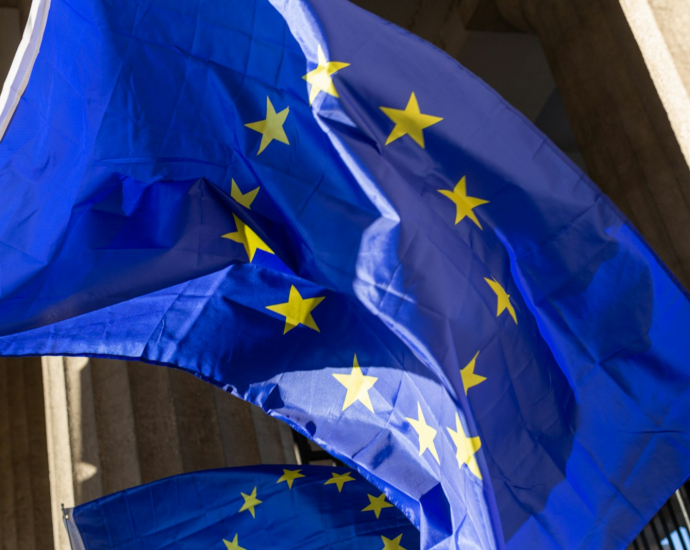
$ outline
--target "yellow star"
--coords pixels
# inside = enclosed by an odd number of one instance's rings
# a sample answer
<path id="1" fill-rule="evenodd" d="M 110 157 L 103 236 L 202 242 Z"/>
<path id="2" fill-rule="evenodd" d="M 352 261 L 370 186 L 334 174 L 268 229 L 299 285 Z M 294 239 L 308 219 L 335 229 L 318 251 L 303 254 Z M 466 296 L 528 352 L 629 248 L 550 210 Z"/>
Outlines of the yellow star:
<path id="1" fill-rule="evenodd" d="M 472 359 L 467 366 L 461 369 L 461 376 L 466 396 L 469 389 L 481 383 L 488 378 L 475 374 L 474 372 L 476 360 L 479 354 L 479 350 Z"/>
<path id="2" fill-rule="evenodd" d="M 247 209 L 251 209 L 251 205 L 258 193 L 261 187 L 256 187 L 256 188 L 243 194 L 233 178 L 231 181 L 231 198 L 232 198 Z"/>
<path id="3" fill-rule="evenodd" d="M 456 213 L 455 224 L 457 224 L 467 216 L 482 230 L 482 227 L 473 210 L 476 207 L 488 203 L 489 201 L 467 196 L 466 185 L 466 177 L 462 177 L 453 190 L 453 191 L 442 189 L 437 191 L 455 203 L 456 207 Z"/>
<path id="4" fill-rule="evenodd" d="M 347 392 L 342 410 L 345 410 L 356 401 L 359 401 L 372 412 L 374 411 L 368 392 L 379 378 L 371 376 L 363 375 L 355 353 L 351 374 L 347 375 L 339 374 L 332 374 L 341 384 L 347 388 Z"/>
<path id="5" fill-rule="evenodd" d="M 275 254 L 256 233 L 233 213 L 233 216 L 237 229 L 236 231 L 222 235 L 222 237 L 233 241 L 243 245 L 248 256 L 250 262 L 252 262 L 256 252 L 259 249 L 271 254 Z"/>
<path id="6" fill-rule="evenodd" d="M 456 412 L 456 432 L 450 428 L 446 428 L 457 448 L 456 455 L 460 469 L 464 465 L 468 466 L 470 470 L 477 478 L 481 480 L 482 476 L 474 454 L 481 448 L 481 442 L 479 437 L 467 437 L 461 424 L 458 414 Z"/>
<path id="7" fill-rule="evenodd" d="M 377 519 L 379 519 L 381 512 L 383 508 L 389 508 L 394 506 L 386 501 L 385 494 L 382 494 L 378 497 L 374 497 L 371 495 L 367 495 L 369 499 L 370 504 L 361 511 L 374 511 Z"/>
<path id="8" fill-rule="evenodd" d="M 412 92 L 406 108 L 402 110 L 384 107 L 380 107 L 383 112 L 395 123 L 395 125 L 385 144 L 386 145 L 405 135 L 409 135 L 417 144 L 424 148 L 424 139 L 423 130 L 428 127 L 441 121 L 443 118 L 420 113 L 419 106 L 414 92 Z"/>
<path id="9" fill-rule="evenodd" d="M 311 314 L 312 310 L 318 306 L 326 297 L 319 297 L 303 299 L 294 284 L 290 290 L 288 302 L 269 306 L 266 308 L 286 317 L 284 330 L 284 334 L 301 324 L 302 324 L 320 333 L 320 331 Z"/>
<path id="10" fill-rule="evenodd" d="M 303 77 L 311 86 L 309 97 L 309 104 L 311 105 L 321 91 L 337 98 L 339 97 L 338 93 L 333 83 L 332 75 L 343 68 L 348 67 L 350 63 L 334 62 L 327 61 L 320 45 L 318 45 L 317 53 L 318 59 L 318 66 Z"/>
<path id="11" fill-rule="evenodd" d="M 515 323 L 517 324 L 516 312 L 510 301 L 510 297 L 499 283 L 493 278 L 492 279 L 484 278 L 488 285 L 490 286 L 497 296 L 497 317 L 500 316 L 503 311 L 508 310 Z"/>
<path id="12" fill-rule="evenodd" d="M 345 474 L 332 473 L 332 479 L 327 480 L 324 485 L 335 484 L 337 485 L 338 490 L 339 494 L 342 491 L 343 485 L 347 482 L 356 480 L 350 476 L 350 472 L 346 472 Z"/>
<path id="13" fill-rule="evenodd" d="M 297 470 L 291 471 L 283 468 L 284 475 L 280 477 L 276 483 L 287 482 L 290 490 L 293 485 L 294 480 L 298 478 L 304 478 L 305 476 L 301 474 L 301 470 Z"/>
<path id="14" fill-rule="evenodd" d="M 382 550 L 407 550 L 400 545 L 402 534 L 392 540 L 384 536 L 381 536 L 384 546 Z"/>
<path id="15" fill-rule="evenodd" d="M 239 546 L 238 541 L 238 535 L 236 534 L 232 542 L 226 541 L 228 540 L 223 539 L 224 544 L 225 543 L 227 550 L 245 550 L 244 548 Z"/>
<path id="16" fill-rule="evenodd" d="M 418 419 L 406 418 L 407 421 L 411 423 L 413 427 L 418 434 L 419 438 L 420 452 L 420 457 L 428 449 L 439 464 L 441 463 L 435 446 L 434 439 L 438 431 L 431 427 L 426 423 L 420 403 L 418 401 Z"/>
<path id="17" fill-rule="evenodd" d="M 267 96 L 267 104 L 266 119 L 251 123 L 245 124 L 245 126 L 253 130 L 262 134 L 261 143 L 257 155 L 261 153 L 274 139 L 285 144 L 290 144 L 283 128 L 283 125 L 289 113 L 289 107 L 287 107 L 279 113 L 276 112 L 269 98 Z"/>
<path id="18" fill-rule="evenodd" d="M 255 487 L 250 495 L 243 493 L 240 494 L 244 499 L 244 503 L 238 512 L 249 510 L 253 518 L 255 518 L 255 506 L 263 502 L 256 498 L 257 488 Z"/>

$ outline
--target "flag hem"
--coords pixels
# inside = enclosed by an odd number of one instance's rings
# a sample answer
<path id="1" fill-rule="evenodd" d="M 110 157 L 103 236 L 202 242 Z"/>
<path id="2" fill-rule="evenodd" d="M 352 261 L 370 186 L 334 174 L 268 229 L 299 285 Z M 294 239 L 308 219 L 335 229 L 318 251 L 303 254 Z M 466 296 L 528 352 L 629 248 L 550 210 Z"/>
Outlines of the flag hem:
<path id="1" fill-rule="evenodd" d="M 70 544 L 72 550 L 86 550 L 79 529 L 74 520 L 73 508 L 64 508 L 63 522 L 68 534 L 68 537 Z"/>
<path id="2" fill-rule="evenodd" d="M 22 96 L 28 84 L 36 58 L 39 53 L 47 21 L 51 0 L 33 0 L 31 8 L 22 39 L 16 53 L 0 94 L 0 140 L 1 142 Z"/>

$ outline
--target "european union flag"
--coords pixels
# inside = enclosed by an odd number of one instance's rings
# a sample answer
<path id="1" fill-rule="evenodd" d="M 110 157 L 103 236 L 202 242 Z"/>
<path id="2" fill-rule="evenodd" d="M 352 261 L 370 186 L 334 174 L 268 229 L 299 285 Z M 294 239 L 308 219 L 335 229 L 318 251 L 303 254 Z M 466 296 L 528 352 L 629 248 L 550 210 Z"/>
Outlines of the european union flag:
<path id="1" fill-rule="evenodd" d="M 419 39 L 340 0 L 43 0 L 34 3 L 33 22 L 3 93 L 0 152 L 0 332 L 0 354 L 72 354 L 132 358 L 183 368 L 256 404 L 313 439 L 380 488 L 420 528 L 422 548 L 611 549 L 624 547 L 690 472 L 689 297 L 611 202 L 536 129 L 458 63 Z"/>
<path id="2" fill-rule="evenodd" d="M 160 550 L 177 549 L 260 550 L 270 548 L 305 550 L 339 549 L 376 550 L 414 550 L 419 548 L 419 533 L 404 515 L 391 504 L 381 492 L 348 469 L 319 466 L 259 466 L 205 471 L 175 476 L 110 495 L 65 511 L 64 518 L 73 550 Z"/>

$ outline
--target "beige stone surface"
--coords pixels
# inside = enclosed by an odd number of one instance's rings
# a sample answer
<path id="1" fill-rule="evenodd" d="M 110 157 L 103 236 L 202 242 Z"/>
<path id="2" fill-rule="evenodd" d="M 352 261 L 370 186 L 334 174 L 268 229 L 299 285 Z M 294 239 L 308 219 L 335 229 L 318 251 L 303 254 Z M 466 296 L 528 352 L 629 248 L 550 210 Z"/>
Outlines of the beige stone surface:
<path id="1" fill-rule="evenodd" d="M 690 61 L 690 35 L 688 31 L 690 22 L 690 4 L 682 0 L 620 0 L 621 7 L 636 41 L 662 103 L 669 116 L 670 122 L 679 145 L 684 154 L 686 162 L 690 162 Z"/>
<path id="2" fill-rule="evenodd" d="M 650 0 L 649 4 L 661 34 L 672 57 L 675 66 L 684 84 L 685 88 L 690 90 L 690 7 L 685 0 Z"/>
<path id="3" fill-rule="evenodd" d="M 175 409 L 175 403 L 170 382 L 170 372 L 162 367 L 147 367 L 135 362 L 128 362 L 128 369 L 136 438 L 138 445 L 139 466 L 142 484 L 161 478 L 178 474 L 184 472 Z"/>
<path id="4" fill-rule="evenodd" d="M 91 373 L 94 407 L 98 442 L 102 494 L 108 494 L 141 484 L 141 478 L 132 400 L 127 365 L 126 361 L 91 359 L 89 366 Z"/>
<path id="5" fill-rule="evenodd" d="M 72 462 L 72 456 L 68 404 L 63 358 L 55 357 L 47 357 L 42 359 L 42 367 L 44 390 L 44 403 L 46 419 L 46 427 L 50 489 L 50 500 L 52 527 L 54 539 L 54 546 L 56 550 L 69 550 L 70 546 L 66 531 L 62 526 L 62 518 L 60 512 L 60 504 L 70 507 L 75 505 L 75 486 Z"/>
<path id="6" fill-rule="evenodd" d="M 88 358 L 45 357 L 42 361 L 48 457 L 50 478 L 50 493 L 52 526 L 56 549 L 69 550 L 70 546 L 66 532 L 62 524 L 61 505 L 68 507 L 102 496 L 99 454 L 96 431 L 95 411 Z"/>
<path id="7" fill-rule="evenodd" d="M 224 451 L 220 431 L 213 386 L 195 378 L 184 372 L 177 370 L 170 370 L 171 385 L 176 407 L 176 415 L 180 440 L 185 442 L 181 447 L 182 464 L 184 471 L 194 471 L 221 467 L 225 465 Z"/>
<path id="8" fill-rule="evenodd" d="M 296 464 L 295 453 L 290 430 L 287 425 L 267 415 L 259 407 L 251 406 L 251 411 L 254 429 L 256 434 L 262 464 Z"/>
<path id="9" fill-rule="evenodd" d="M 28 429 L 27 437 L 29 449 L 28 458 L 31 475 L 31 489 L 33 508 L 34 539 L 36 548 L 40 550 L 53 547 L 53 534 L 51 529 L 50 490 L 47 445 L 45 410 L 43 403 L 44 393 L 41 362 L 40 358 L 33 357 L 15 360 L 22 361 L 22 367 L 24 379 L 24 394 L 25 406 Z"/>
<path id="10" fill-rule="evenodd" d="M 102 470 L 100 459 L 101 451 L 99 440 L 98 425 L 96 419 L 96 407 L 90 359 L 81 357 L 64 357 L 60 367 L 63 373 L 67 401 L 66 406 L 68 415 L 67 438 L 71 447 L 72 480 L 74 491 L 74 504 L 77 505 L 94 499 L 103 495 Z"/>
<path id="11" fill-rule="evenodd" d="M 226 464 L 231 467 L 245 466 L 262 463 L 257 434 L 253 421 L 252 410 L 253 406 L 246 402 L 235 398 L 228 399 L 227 393 L 218 388 L 214 388 L 214 396 L 218 413 L 219 424 Z"/>
<path id="12" fill-rule="evenodd" d="M 60 513 L 60 504 L 70 507 L 113 492 L 173 475 L 205 469 L 273 462 L 296 463 L 290 430 L 258 409 L 183 371 L 140 363 L 98 359 L 45 357 L 43 361 L 48 455 L 50 462 L 50 491 L 56 549 L 68 550 Z M 11 510 L 15 515 L 18 509 L 15 505 Z"/>

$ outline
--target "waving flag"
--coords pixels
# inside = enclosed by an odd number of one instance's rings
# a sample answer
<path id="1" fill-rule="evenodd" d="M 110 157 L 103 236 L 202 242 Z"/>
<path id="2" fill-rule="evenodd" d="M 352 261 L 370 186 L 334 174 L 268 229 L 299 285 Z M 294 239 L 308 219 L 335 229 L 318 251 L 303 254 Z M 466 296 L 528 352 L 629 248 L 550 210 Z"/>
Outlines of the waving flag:
<path id="1" fill-rule="evenodd" d="M 381 489 L 420 528 L 422 548 L 609 549 L 624 547 L 690 472 L 689 297 L 618 210 L 548 140 L 474 76 L 427 43 L 340 0 L 36 0 L 29 30 L 2 95 L 0 157 L 0 354 L 76 354 L 131 358 L 183 368 L 259 406 L 312 438 Z"/>
<path id="2" fill-rule="evenodd" d="M 419 548 L 419 533 L 403 514 L 392 505 L 381 492 L 350 470 L 320 466 L 259 466 L 205 471 L 175 476 L 107 496 L 65 511 L 64 518 L 73 550 L 111 550 L 117 548 L 136 550 L 190 549 L 259 550 L 270 548 L 309 550 L 335 549 L 390 550 L 414 550 Z"/>

